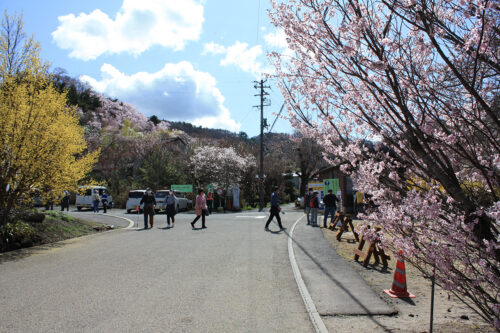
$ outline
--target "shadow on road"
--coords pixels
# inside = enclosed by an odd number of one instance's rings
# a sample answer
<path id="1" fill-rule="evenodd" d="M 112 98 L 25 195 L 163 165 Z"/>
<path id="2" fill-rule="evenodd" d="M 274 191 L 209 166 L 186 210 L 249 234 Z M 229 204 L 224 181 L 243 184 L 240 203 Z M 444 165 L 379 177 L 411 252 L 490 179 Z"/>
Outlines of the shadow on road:
<path id="1" fill-rule="evenodd" d="M 52 249 L 65 247 L 66 245 L 63 240 L 62 242 L 49 243 L 32 247 L 20 249 L 2 253 L 0 253 L 0 265 L 7 262 L 20 260 L 35 254 L 39 254 Z"/>

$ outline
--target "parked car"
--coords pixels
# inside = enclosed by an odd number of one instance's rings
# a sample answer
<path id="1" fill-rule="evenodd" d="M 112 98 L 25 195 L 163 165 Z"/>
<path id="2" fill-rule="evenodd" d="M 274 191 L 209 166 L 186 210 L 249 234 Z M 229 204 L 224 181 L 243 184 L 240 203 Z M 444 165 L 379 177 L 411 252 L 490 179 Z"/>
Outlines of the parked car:
<path id="1" fill-rule="evenodd" d="M 156 206 L 155 210 L 157 213 L 161 211 L 165 211 L 166 207 L 166 202 L 167 196 L 168 196 L 170 191 L 168 190 L 159 190 L 155 192 Z"/>
<path id="2" fill-rule="evenodd" d="M 177 199 L 177 210 L 179 211 L 184 210 L 188 210 L 188 203 L 189 201 L 183 193 L 176 191 L 174 191 L 174 193 Z"/>
<path id="3" fill-rule="evenodd" d="M 138 210 L 142 211 L 144 204 L 140 204 L 140 202 L 146 191 L 147 190 L 131 190 L 128 194 L 126 205 L 126 209 L 127 213 L 131 213 L 132 211 L 136 211 L 136 207 L 140 205 L 140 209 Z"/>
<path id="4" fill-rule="evenodd" d="M 110 210 L 113 206 L 113 200 L 111 195 L 108 191 L 106 187 L 102 186 L 81 186 L 80 189 L 76 195 L 76 200 L 75 204 L 78 210 L 82 210 L 82 208 L 93 208 L 92 194 L 94 190 L 98 190 L 99 196 L 102 196 L 105 192 L 108 196 L 108 204 L 107 206 Z M 102 202 L 99 202 L 99 207 L 102 207 Z"/>
<path id="5" fill-rule="evenodd" d="M 169 194 L 170 190 L 158 190 L 155 194 L 155 196 L 157 203 L 156 211 L 166 210 L 166 198 Z M 189 208 L 189 201 L 182 192 L 174 191 L 174 195 L 176 196 L 177 200 L 177 211 L 186 210 L 190 209 Z"/>
<path id="6" fill-rule="evenodd" d="M 295 201 L 295 207 L 300 208 L 304 208 L 304 197 L 298 197 Z"/>

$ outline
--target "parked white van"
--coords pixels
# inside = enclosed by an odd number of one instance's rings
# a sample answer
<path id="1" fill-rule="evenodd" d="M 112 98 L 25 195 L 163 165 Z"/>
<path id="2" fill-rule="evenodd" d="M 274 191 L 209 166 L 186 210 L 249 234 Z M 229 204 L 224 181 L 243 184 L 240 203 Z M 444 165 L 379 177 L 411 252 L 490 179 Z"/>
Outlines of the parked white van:
<path id="1" fill-rule="evenodd" d="M 141 212 L 144 205 L 143 203 L 141 206 L 140 202 L 146 191 L 147 190 L 131 190 L 128 195 L 127 201 L 126 204 L 126 209 L 127 213 L 131 213 L 132 211 L 136 211 L 136 207 L 139 206 L 140 204 L 140 210 Z"/>
<path id="2" fill-rule="evenodd" d="M 83 208 L 93 208 L 92 196 L 93 190 L 98 190 L 99 196 L 102 196 L 105 192 L 108 197 L 107 202 L 108 200 L 108 208 L 111 209 L 113 205 L 113 200 L 106 187 L 102 186 L 81 186 L 76 196 L 76 200 L 75 204 L 78 210 L 80 210 Z M 102 202 L 100 202 L 98 207 L 102 207 Z"/>

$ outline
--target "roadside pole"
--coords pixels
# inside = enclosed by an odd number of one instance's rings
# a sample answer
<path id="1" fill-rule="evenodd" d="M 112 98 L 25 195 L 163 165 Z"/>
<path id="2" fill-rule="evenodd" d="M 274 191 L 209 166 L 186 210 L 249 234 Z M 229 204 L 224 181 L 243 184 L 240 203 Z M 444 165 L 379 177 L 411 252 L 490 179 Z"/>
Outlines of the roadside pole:
<path id="1" fill-rule="evenodd" d="M 430 319 L 430 328 L 429 332 L 432 333 L 433 333 L 434 305 L 435 286 L 435 266 L 434 264 L 431 280 L 431 300 Z"/>
<path id="2" fill-rule="evenodd" d="M 264 152 L 264 128 L 268 127 L 267 123 L 267 119 L 263 118 L 264 107 L 270 106 L 270 100 L 264 96 L 270 95 L 264 90 L 271 87 L 263 85 L 267 80 L 261 80 L 259 81 L 254 81 L 254 88 L 259 90 L 259 94 L 255 95 L 260 97 L 260 105 L 253 107 L 260 108 L 260 156 L 259 179 L 259 211 L 262 212 L 264 208 Z"/>

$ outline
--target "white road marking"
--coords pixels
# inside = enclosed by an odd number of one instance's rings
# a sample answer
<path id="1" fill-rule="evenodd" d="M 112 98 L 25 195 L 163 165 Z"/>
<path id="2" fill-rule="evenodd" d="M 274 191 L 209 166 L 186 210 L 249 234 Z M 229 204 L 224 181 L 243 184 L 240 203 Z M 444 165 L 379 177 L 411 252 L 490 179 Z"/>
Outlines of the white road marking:
<path id="1" fill-rule="evenodd" d="M 123 229 L 132 229 L 135 223 L 135 222 L 128 218 L 106 213 L 107 214 L 101 213 L 97 213 L 104 216 L 111 216 L 125 220 L 129 222 L 129 225 L 125 228 Z"/>
<path id="2" fill-rule="evenodd" d="M 259 219 L 263 219 L 267 217 L 268 216 L 242 216 L 238 215 L 240 216 L 234 216 L 237 218 L 250 218 Z"/>
<path id="3" fill-rule="evenodd" d="M 295 257 L 293 247 L 293 233 L 295 228 L 297 224 L 305 215 L 304 215 L 295 222 L 290 231 L 288 241 L 288 247 L 289 257 L 294 275 L 298 288 L 304 302 L 306 308 L 311 320 L 315 330 L 318 333 L 328 333 L 328 331 L 318 312 L 307 288 L 303 280 L 298 266 Z"/>

